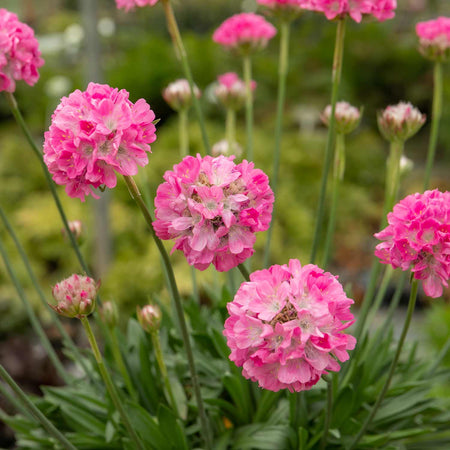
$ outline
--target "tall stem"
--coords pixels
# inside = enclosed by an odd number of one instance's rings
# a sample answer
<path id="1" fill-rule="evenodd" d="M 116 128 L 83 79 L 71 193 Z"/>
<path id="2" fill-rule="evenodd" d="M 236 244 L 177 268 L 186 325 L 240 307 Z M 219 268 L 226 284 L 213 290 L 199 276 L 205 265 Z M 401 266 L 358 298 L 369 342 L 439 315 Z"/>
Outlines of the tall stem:
<path id="1" fill-rule="evenodd" d="M 236 111 L 232 108 L 227 108 L 226 117 L 226 138 L 228 145 L 228 153 L 233 154 L 236 141 Z"/>
<path id="2" fill-rule="evenodd" d="M 251 59 L 250 55 L 245 55 L 243 59 L 243 64 L 244 80 L 246 87 L 246 104 L 245 102 L 246 110 L 246 154 L 248 161 L 253 161 L 253 92 L 251 87 L 252 79 L 252 70 Z"/>
<path id="3" fill-rule="evenodd" d="M 333 403 L 333 382 L 329 376 L 324 376 L 324 378 L 327 383 L 327 406 L 325 414 L 325 419 L 323 432 L 320 447 L 321 450 L 325 450 L 326 446 L 329 429 L 331 423 Z"/>
<path id="4" fill-rule="evenodd" d="M 283 123 L 283 115 L 285 106 L 286 88 L 286 84 L 289 67 L 289 49 L 290 31 L 291 21 L 282 21 L 280 29 L 280 45 L 278 71 L 278 84 L 277 105 L 275 125 L 275 137 L 274 154 L 271 187 L 276 198 L 278 187 L 279 170 L 281 155 L 281 147 Z M 275 214 L 275 203 L 270 227 L 267 233 L 267 238 L 264 257 L 264 267 L 268 267 L 270 258 L 270 250 Z"/>
<path id="5" fill-rule="evenodd" d="M 428 189 L 437 146 L 440 123 L 442 114 L 443 100 L 443 74 L 442 63 L 436 61 L 434 68 L 434 89 L 433 98 L 432 115 L 431 132 L 426 165 L 424 183 L 424 190 Z"/>
<path id="6" fill-rule="evenodd" d="M 325 161 L 322 176 L 316 222 L 311 254 L 311 264 L 315 261 L 317 254 L 323 222 L 324 214 L 328 175 L 330 170 L 333 158 L 333 145 L 335 137 L 335 112 L 341 78 L 344 49 L 344 43 L 346 23 L 345 18 L 340 18 L 338 22 L 337 28 L 332 75 L 331 115 L 329 124 L 326 148 L 325 153 Z"/>
<path id="7" fill-rule="evenodd" d="M 178 112 L 179 120 L 179 133 L 180 151 L 180 155 L 182 159 L 189 154 L 189 140 L 188 117 L 188 113 L 187 108 L 183 108 Z"/>
<path id="8" fill-rule="evenodd" d="M 108 372 L 105 367 L 102 356 L 99 349 L 88 319 L 86 316 L 81 316 L 80 319 L 84 328 L 93 352 L 101 375 L 112 401 L 124 424 L 130 437 L 138 449 L 144 450 L 145 449 L 134 429 L 130 420 L 125 410 L 112 380 Z"/>
<path id="9" fill-rule="evenodd" d="M 32 402 L 22 390 L 14 381 L 1 364 L 0 365 L 0 377 L 7 383 L 17 396 L 23 405 L 42 426 L 45 430 L 61 444 L 64 449 L 71 450 L 76 450 L 76 447 L 71 444 L 66 438 L 45 416 Z"/>
<path id="10" fill-rule="evenodd" d="M 210 147 L 208 137 L 206 131 L 204 116 L 200 104 L 199 100 L 195 94 L 195 87 L 191 70 L 187 55 L 170 0 L 161 0 L 162 5 L 165 13 L 168 30 L 172 40 L 177 58 L 180 60 L 185 76 L 189 83 L 194 106 L 201 131 L 202 138 L 206 153 L 210 155 Z"/>
<path id="11" fill-rule="evenodd" d="M 418 283 L 417 279 L 413 279 L 411 286 L 411 290 L 407 312 L 405 321 L 394 358 L 391 364 L 387 378 L 383 387 L 369 415 L 362 426 L 356 437 L 349 448 L 351 450 L 356 446 L 364 435 L 367 429 L 371 423 L 377 412 L 387 392 L 396 368 L 411 321 L 414 310 L 417 297 Z"/>
<path id="12" fill-rule="evenodd" d="M 250 281 L 250 275 L 247 269 L 244 264 L 240 264 L 237 266 L 246 282 Z"/>
<path id="13" fill-rule="evenodd" d="M 171 294 L 175 303 L 176 311 L 184 343 L 191 375 L 191 379 L 197 403 L 202 429 L 203 436 L 207 450 L 211 449 L 212 445 L 208 422 L 201 395 L 199 382 L 194 360 L 192 348 L 182 305 L 172 266 L 169 257 L 161 240 L 156 235 L 152 224 L 153 219 L 143 200 L 138 188 L 134 180 L 131 176 L 124 176 L 125 182 L 129 190 L 131 196 L 135 201 L 142 213 L 157 247 L 160 253 L 169 279 Z"/>

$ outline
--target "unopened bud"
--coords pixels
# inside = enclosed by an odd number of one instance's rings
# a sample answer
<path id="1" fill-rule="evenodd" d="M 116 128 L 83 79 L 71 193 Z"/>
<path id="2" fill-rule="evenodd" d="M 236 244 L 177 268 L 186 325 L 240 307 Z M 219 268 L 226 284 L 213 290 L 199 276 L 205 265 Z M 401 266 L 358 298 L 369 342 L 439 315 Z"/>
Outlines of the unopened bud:
<path id="1" fill-rule="evenodd" d="M 238 157 L 242 155 L 242 148 L 237 142 L 233 142 L 230 149 L 229 141 L 225 139 L 218 142 L 213 145 L 211 150 L 212 156 L 216 157 L 221 155 L 228 156 L 234 155 Z"/>
<path id="2" fill-rule="evenodd" d="M 153 333 L 159 330 L 162 318 L 162 314 L 161 311 L 157 305 L 146 305 L 141 309 L 138 305 L 137 310 L 137 317 L 140 324 L 145 331 L 149 333 Z"/>
<path id="3" fill-rule="evenodd" d="M 443 62 L 450 61 L 450 17 L 439 17 L 439 18 L 424 22 L 421 22 L 416 25 L 416 32 L 419 38 L 419 50 L 423 56 L 433 61 Z"/>
<path id="4" fill-rule="evenodd" d="M 192 102 L 192 97 L 189 82 L 185 79 L 180 79 L 171 83 L 164 89 L 162 94 L 164 99 L 169 105 L 173 109 L 176 111 L 179 111 L 187 108 L 191 106 Z M 197 98 L 200 98 L 201 93 L 197 86 L 194 85 L 194 93 Z"/>
<path id="5" fill-rule="evenodd" d="M 100 310 L 99 308 L 100 315 L 103 321 L 109 328 L 113 328 L 117 325 L 118 319 L 118 309 L 116 303 L 111 301 L 107 301 L 102 304 Z"/>
<path id="6" fill-rule="evenodd" d="M 353 106 L 347 102 L 344 101 L 336 103 L 335 114 L 335 120 L 336 132 L 339 134 L 348 134 L 355 130 L 360 123 L 362 115 L 361 110 Z M 330 120 L 332 111 L 332 106 L 328 105 L 324 110 L 321 115 L 321 120 L 328 128 Z"/>
<path id="7" fill-rule="evenodd" d="M 244 106 L 247 94 L 245 82 L 239 78 L 237 74 L 233 72 L 229 72 L 222 75 L 218 76 L 218 83 L 214 91 L 216 98 L 227 108 L 238 110 Z M 257 85 L 256 81 L 251 81 L 251 90 L 254 91 Z"/>
<path id="8" fill-rule="evenodd" d="M 81 244 L 83 240 L 84 236 L 84 227 L 81 221 L 77 220 L 73 220 L 75 221 L 69 221 L 68 224 L 70 230 L 78 244 Z M 67 232 L 65 228 L 64 227 L 61 231 L 64 238 L 68 239 Z"/>

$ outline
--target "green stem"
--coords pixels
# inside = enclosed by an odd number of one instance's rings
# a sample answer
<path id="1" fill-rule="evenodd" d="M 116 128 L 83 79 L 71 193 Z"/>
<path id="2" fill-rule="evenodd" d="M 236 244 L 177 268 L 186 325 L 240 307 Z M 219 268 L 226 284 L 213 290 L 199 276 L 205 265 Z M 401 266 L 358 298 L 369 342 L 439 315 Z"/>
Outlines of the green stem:
<path id="1" fill-rule="evenodd" d="M 34 422 L 34 418 L 29 412 L 11 392 L 6 386 L 4 382 L 0 382 L 0 394 L 14 407 L 16 411 Z"/>
<path id="2" fill-rule="evenodd" d="M 326 447 L 327 439 L 332 416 L 333 398 L 333 384 L 331 379 L 327 375 L 322 377 L 327 383 L 327 408 L 325 414 L 325 419 L 323 432 L 320 446 L 320 450 L 324 450 Z"/>
<path id="3" fill-rule="evenodd" d="M 250 275 L 247 269 L 244 264 L 239 264 L 238 267 L 242 275 L 245 280 L 246 281 L 250 281 Z"/>
<path id="4" fill-rule="evenodd" d="M 417 297 L 418 285 L 418 281 L 414 278 L 411 284 L 411 290 L 409 302 L 405 321 L 394 358 L 391 364 L 387 378 L 383 387 L 371 411 L 348 450 L 352 450 L 359 442 L 364 435 L 367 429 L 371 423 L 377 412 L 387 392 L 396 368 L 411 321 L 414 310 Z"/>
<path id="5" fill-rule="evenodd" d="M 228 108 L 226 115 L 226 138 L 228 145 L 228 150 L 229 154 L 233 154 L 236 140 L 236 111 L 232 108 Z"/>
<path id="6" fill-rule="evenodd" d="M 286 88 L 286 84 L 289 67 L 289 45 L 291 21 L 282 21 L 280 29 L 280 45 L 278 71 L 278 85 L 277 104 L 275 124 L 275 135 L 273 167 L 271 185 L 273 191 L 276 199 L 278 187 L 279 171 L 281 155 L 281 148 L 283 125 L 283 116 L 285 106 Z M 267 238 L 264 256 L 264 267 L 268 267 L 270 258 L 270 250 L 275 214 L 275 204 L 272 214 L 271 224 L 267 233 Z"/>
<path id="7" fill-rule="evenodd" d="M 252 70 L 251 59 L 250 55 L 245 55 L 243 60 L 243 64 L 244 80 L 246 87 L 246 137 L 247 141 L 246 148 L 246 154 L 248 161 L 253 161 L 253 92 L 251 88 L 252 78 Z"/>
<path id="8" fill-rule="evenodd" d="M 170 402 L 173 409 L 178 417 L 179 413 L 176 400 L 175 399 L 168 374 L 167 368 L 165 364 L 161 347 L 160 342 L 159 333 L 160 332 L 156 331 L 151 333 L 150 332 L 152 341 L 156 359 L 161 373 L 166 390 L 169 396 Z"/>
<path id="9" fill-rule="evenodd" d="M 192 74 L 187 55 L 172 6 L 170 0 L 161 0 L 162 6 L 163 6 L 166 18 L 168 30 L 172 40 L 177 58 L 180 60 L 185 76 L 189 83 L 194 106 L 201 131 L 202 138 L 206 153 L 210 155 L 210 147 L 205 125 L 205 121 L 202 109 L 201 108 L 199 100 L 195 94 L 195 87 Z"/>
<path id="10" fill-rule="evenodd" d="M 170 289 L 175 305 L 178 319 L 184 343 L 191 375 L 191 379 L 197 403 L 202 429 L 203 436 L 207 450 L 211 449 L 212 445 L 208 422 L 201 395 L 200 386 L 194 360 L 192 348 L 182 305 L 172 266 L 169 257 L 161 240 L 156 235 L 152 224 L 153 219 L 143 200 L 138 188 L 134 180 L 131 176 L 124 176 L 125 182 L 129 190 L 131 196 L 134 200 L 141 211 L 148 226 L 152 236 L 163 260 L 163 264 L 166 269 L 170 284 Z"/>
<path id="11" fill-rule="evenodd" d="M 85 316 L 81 316 L 80 319 L 84 328 L 96 360 L 100 373 L 105 384 L 106 388 L 117 411 L 121 417 L 130 437 L 138 449 L 144 450 L 145 449 L 134 429 L 130 420 L 127 415 L 117 391 L 109 374 L 105 367 L 102 356 L 97 344 L 96 339 L 90 326 L 88 318 Z"/>
<path id="12" fill-rule="evenodd" d="M 180 155 L 182 159 L 189 154 L 189 144 L 188 117 L 188 113 L 187 108 L 183 108 L 178 112 L 179 118 L 179 133 L 180 151 Z"/>
<path id="13" fill-rule="evenodd" d="M 17 396 L 23 405 L 42 426 L 45 430 L 61 444 L 64 449 L 71 450 L 77 450 L 66 438 L 45 416 L 32 402 L 22 390 L 14 381 L 1 364 L 0 365 L 0 377 L 7 383 Z"/>
<path id="14" fill-rule="evenodd" d="M 325 160 L 323 169 L 315 229 L 311 253 L 311 264 L 315 261 L 317 254 L 323 222 L 325 206 L 325 201 L 327 186 L 328 174 L 330 170 L 333 158 L 333 147 L 335 136 L 335 110 L 338 97 L 342 71 L 345 31 L 346 23 L 345 18 L 340 18 L 338 21 L 333 63 L 332 78 L 331 112 L 325 154 Z"/>
<path id="15" fill-rule="evenodd" d="M 404 141 L 391 141 L 390 148 L 390 153 L 387 162 L 386 190 L 382 224 L 382 229 L 387 223 L 387 215 L 393 208 L 397 200 L 400 182 L 400 163 L 404 148 Z"/>
<path id="16" fill-rule="evenodd" d="M 424 190 L 428 189 L 437 146 L 441 118 L 443 105 L 443 71 L 441 62 L 436 62 L 434 68 L 434 89 L 433 98 L 432 115 L 431 132 L 426 165 L 424 183 Z"/>

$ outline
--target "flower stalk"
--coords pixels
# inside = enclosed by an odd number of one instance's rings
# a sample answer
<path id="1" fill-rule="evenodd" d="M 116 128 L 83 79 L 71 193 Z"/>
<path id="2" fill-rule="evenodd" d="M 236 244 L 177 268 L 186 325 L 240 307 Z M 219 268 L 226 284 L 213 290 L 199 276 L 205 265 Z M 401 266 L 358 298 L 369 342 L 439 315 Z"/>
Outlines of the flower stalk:
<path id="1" fill-rule="evenodd" d="M 180 153 L 181 159 L 190 154 L 189 153 L 189 140 L 188 117 L 188 113 L 187 108 L 183 108 L 178 112 L 179 124 L 179 133 Z"/>
<path id="2" fill-rule="evenodd" d="M 323 432 L 321 441 L 320 446 L 320 450 L 324 450 L 326 447 L 327 439 L 332 417 L 333 399 L 333 384 L 332 380 L 327 374 L 321 377 L 326 381 L 327 385 L 327 405 L 325 415 L 325 419 Z"/>
<path id="3" fill-rule="evenodd" d="M 225 124 L 226 132 L 226 138 L 228 145 L 228 150 L 229 154 L 233 154 L 234 152 L 233 150 L 235 146 L 236 140 L 236 113 L 235 109 L 228 107 L 226 113 L 226 126 Z"/>
<path id="4" fill-rule="evenodd" d="M 253 161 L 253 102 L 252 79 L 252 71 L 251 56 L 248 54 L 243 57 L 243 64 L 244 80 L 246 88 L 246 100 L 245 104 L 246 112 L 246 154 L 248 161 Z"/>

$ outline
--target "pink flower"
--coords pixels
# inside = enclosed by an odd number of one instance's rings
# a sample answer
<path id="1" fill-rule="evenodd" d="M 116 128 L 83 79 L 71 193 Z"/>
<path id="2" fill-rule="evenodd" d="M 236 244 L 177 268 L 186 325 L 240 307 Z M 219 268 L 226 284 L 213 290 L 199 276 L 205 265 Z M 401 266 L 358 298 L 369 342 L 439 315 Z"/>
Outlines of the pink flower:
<path id="1" fill-rule="evenodd" d="M 282 18 L 287 20 L 294 19 L 305 10 L 312 8 L 313 0 L 257 0 L 257 3 L 267 8 L 269 12 Z"/>
<path id="2" fill-rule="evenodd" d="M 0 9 L 0 91 L 14 92 L 16 87 L 15 80 L 23 80 L 31 86 L 35 84 L 39 78 L 38 68 L 44 64 L 44 60 L 40 56 L 40 52 L 38 48 L 38 43 L 34 35 L 34 31 L 27 25 L 19 21 L 17 15 L 4 9 Z"/>
<path id="3" fill-rule="evenodd" d="M 229 72 L 222 75 L 218 76 L 218 84 L 214 91 L 215 95 L 226 108 L 239 109 L 244 106 L 247 93 L 246 92 L 246 86 L 244 80 L 243 82 L 235 72 Z M 253 92 L 257 88 L 257 83 L 252 80 L 250 85 Z"/>
<path id="4" fill-rule="evenodd" d="M 425 22 L 421 22 L 416 25 L 416 32 L 420 40 L 419 49 L 423 55 L 432 60 L 445 61 L 450 60 L 450 17 L 439 17 L 439 18 Z"/>
<path id="5" fill-rule="evenodd" d="M 339 361 L 346 361 L 349 357 L 347 351 L 354 348 L 356 341 L 354 337 L 342 332 L 355 321 L 349 307 L 354 302 L 347 297 L 336 277 L 311 264 L 301 267 L 299 260 L 290 260 L 289 265 L 275 265 L 266 270 L 256 271 L 250 275 L 250 282 L 243 283 L 237 292 L 233 301 L 228 304 L 229 317 L 225 322 L 224 334 L 227 338 L 227 343 L 231 350 L 230 359 L 243 369 L 243 376 L 257 382 L 263 388 L 274 391 L 287 388 L 292 392 L 310 389 L 327 371 L 340 371 Z"/>
<path id="6" fill-rule="evenodd" d="M 423 194 L 416 193 L 401 200 L 387 216 L 389 225 L 383 230 L 374 236 L 378 239 L 385 241 L 377 245 L 375 254 L 383 264 L 390 264 L 395 268 L 399 267 L 404 271 L 411 269 L 416 279 L 423 280 L 423 287 L 427 296 L 434 298 L 442 296 L 443 286 L 448 286 L 447 282 L 450 276 L 450 192 L 427 191 Z"/>
<path id="7" fill-rule="evenodd" d="M 153 6 L 159 1 L 157 0 L 116 0 L 116 4 L 117 8 L 121 9 L 125 9 L 127 11 L 132 10 L 136 7 Z"/>
<path id="8" fill-rule="evenodd" d="M 205 270 L 212 262 L 218 271 L 227 271 L 243 262 L 252 255 L 256 232 L 268 230 L 270 222 L 274 199 L 273 193 L 268 184 L 268 177 L 260 170 L 254 168 L 254 164 L 245 160 L 237 165 L 233 162 L 234 156 L 204 157 L 195 157 L 187 156 L 179 164 L 174 166 L 173 171 L 167 171 L 164 176 L 165 182 L 158 187 L 155 203 L 156 220 L 153 224 L 158 237 L 165 240 L 175 239 L 174 250 L 183 250 L 189 264 L 200 270 Z"/>
<path id="9" fill-rule="evenodd" d="M 44 152 L 44 160 L 56 184 L 66 185 L 66 192 L 71 197 L 77 197 L 84 201 L 86 195 L 90 194 L 97 198 L 91 189 L 101 186 L 112 188 L 117 184 L 116 172 L 123 175 L 136 175 L 139 166 L 145 166 L 148 162 L 147 152 L 151 151 L 150 144 L 156 140 L 154 121 L 155 115 L 143 98 L 134 104 L 128 99 L 129 95 L 127 91 L 114 89 L 107 85 L 90 83 L 84 92 L 78 90 L 63 98 L 52 116 L 52 123 L 49 130 L 45 133 Z"/>
<path id="10" fill-rule="evenodd" d="M 252 13 L 242 13 L 233 16 L 223 22 L 213 34 L 213 40 L 217 43 L 222 45 L 229 50 L 234 50 L 245 54 L 255 50 L 261 49 L 265 47 L 270 39 L 274 37 L 276 33 L 275 27 L 265 20 L 262 16 Z"/>

